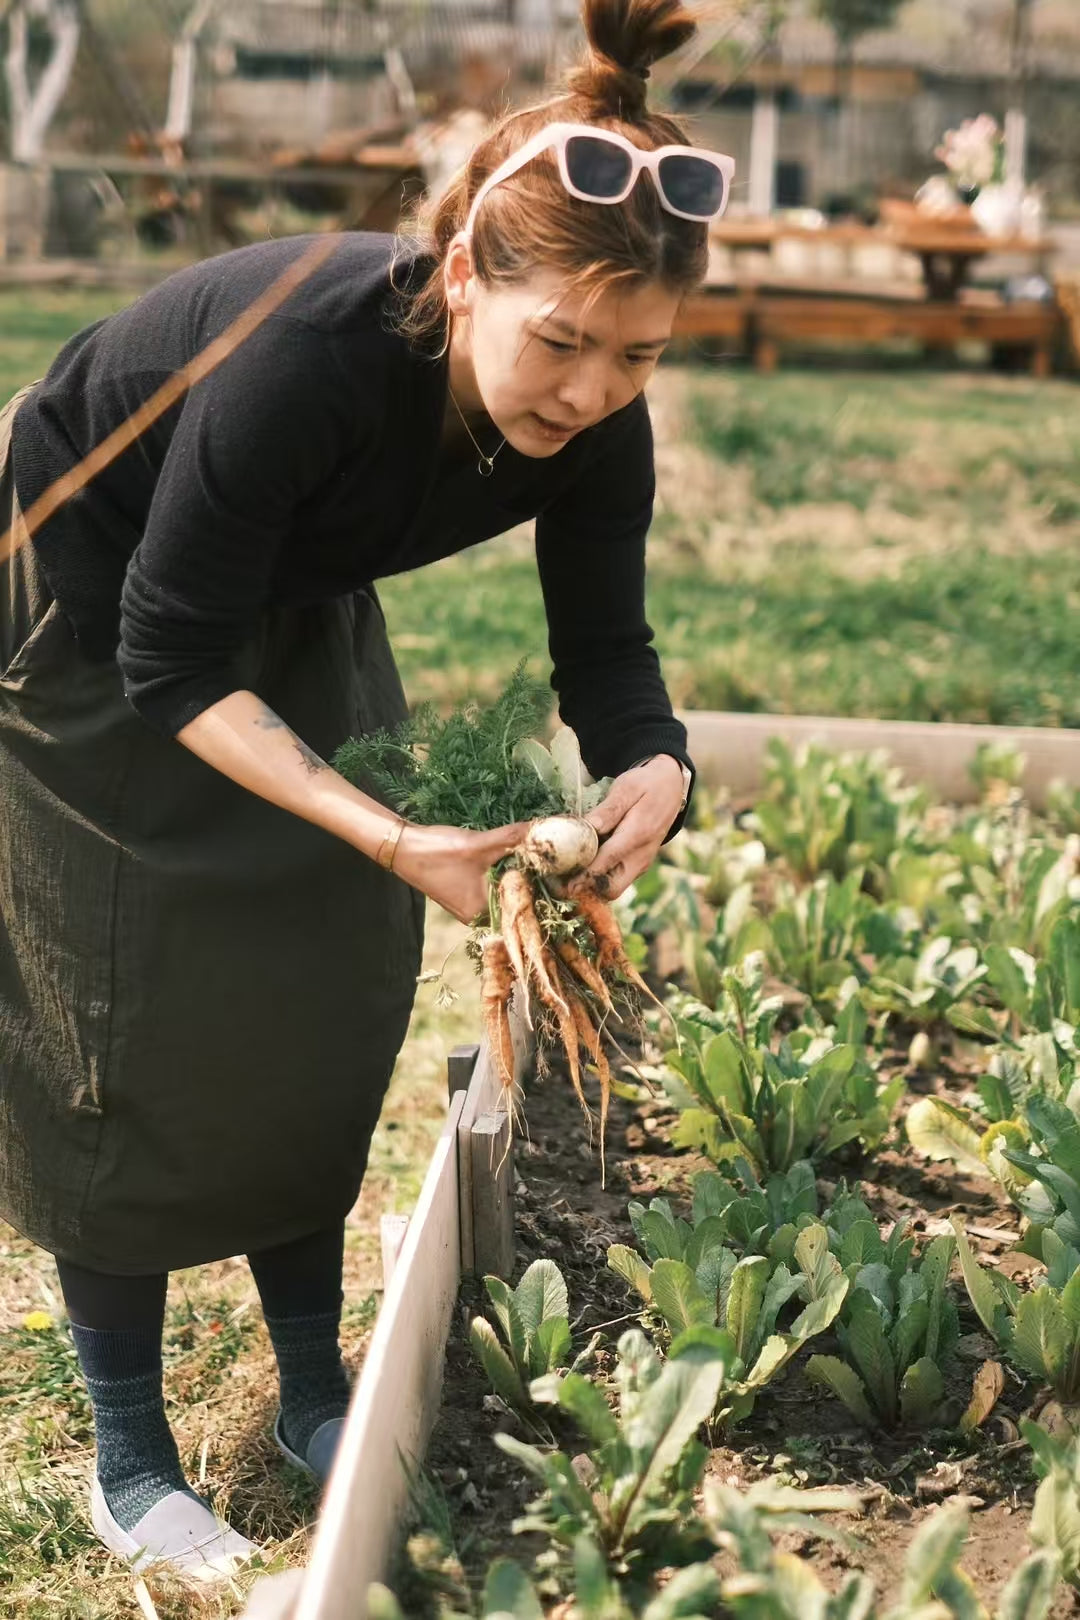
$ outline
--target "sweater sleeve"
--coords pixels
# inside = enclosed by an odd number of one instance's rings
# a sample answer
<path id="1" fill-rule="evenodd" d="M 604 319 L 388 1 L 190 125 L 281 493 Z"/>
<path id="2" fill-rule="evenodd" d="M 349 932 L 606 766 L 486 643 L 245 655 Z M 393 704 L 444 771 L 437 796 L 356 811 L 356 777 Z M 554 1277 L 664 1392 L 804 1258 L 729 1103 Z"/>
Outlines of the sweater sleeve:
<path id="1" fill-rule="evenodd" d="M 687 752 L 686 728 L 674 716 L 645 614 L 645 547 L 655 488 L 651 425 L 643 395 L 612 420 L 595 452 L 585 456 L 579 478 L 541 512 L 536 521 L 536 551 L 548 625 L 553 685 L 558 695 L 560 716 L 577 733 L 586 765 L 595 777 L 619 774 L 647 756 L 667 752 L 694 769 Z M 672 837 L 686 818 L 682 813 L 666 837 Z"/>
<path id="2" fill-rule="evenodd" d="M 185 397 L 159 476 L 143 536 L 128 565 L 121 601 L 121 632 L 117 656 L 129 702 L 151 727 L 172 736 L 214 703 L 244 684 L 236 664 L 267 603 L 282 547 L 297 527 L 296 514 L 304 498 L 328 479 L 355 430 L 342 406 L 343 388 L 325 338 L 298 323 L 270 320 L 233 356 Z"/>

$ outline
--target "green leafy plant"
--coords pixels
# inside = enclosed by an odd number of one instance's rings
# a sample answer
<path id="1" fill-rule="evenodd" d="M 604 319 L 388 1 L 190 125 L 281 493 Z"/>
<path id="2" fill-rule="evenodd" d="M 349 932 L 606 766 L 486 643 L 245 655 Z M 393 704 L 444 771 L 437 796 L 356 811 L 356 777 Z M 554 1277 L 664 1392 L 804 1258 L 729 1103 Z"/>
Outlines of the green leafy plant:
<path id="1" fill-rule="evenodd" d="M 874 905 L 870 896 L 862 892 L 863 870 L 855 868 L 839 880 L 827 874 L 800 889 L 786 883 L 778 886 L 776 905 L 767 917 L 769 958 L 779 978 L 805 991 L 815 1004 L 835 1004 L 846 981 L 852 975 L 859 938 Z"/>
<path id="2" fill-rule="evenodd" d="M 480 1605 L 462 1609 L 455 1605 L 453 1611 L 440 1607 L 441 1620 L 543 1620 L 544 1610 L 533 1583 L 518 1565 L 509 1559 L 498 1559 L 489 1568 Z M 380 1583 L 368 1587 L 366 1609 L 370 1620 L 406 1620 L 406 1615 L 394 1593 Z"/>
<path id="3" fill-rule="evenodd" d="M 880 865 L 914 825 L 927 796 L 921 788 L 903 785 L 900 771 L 888 765 L 884 752 L 869 754 L 836 754 L 810 743 L 793 752 L 781 739 L 773 738 L 766 749 L 766 796 L 756 804 L 750 822 L 771 853 L 782 856 L 797 875 L 810 879 L 827 870 L 838 878 L 869 861 Z"/>
<path id="4" fill-rule="evenodd" d="M 485 1276 L 484 1282 L 503 1340 L 485 1317 L 475 1317 L 470 1326 L 470 1344 L 500 1398 L 517 1413 L 531 1417 L 535 1411 L 528 1389 L 531 1380 L 567 1365 L 571 1344 L 567 1289 L 559 1268 L 550 1259 L 532 1261 L 514 1290 L 497 1276 Z M 579 1360 L 583 1362 L 591 1352 L 591 1345 Z"/>
<path id="5" fill-rule="evenodd" d="M 592 1537 L 584 1533 L 576 1539 L 573 1551 L 573 1620 L 712 1620 L 720 1594 L 720 1579 L 708 1563 L 694 1563 L 674 1571 L 657 1594 L 642 1598 L 639 1603 L 631 1603 L 621 1582 L 612 1575 L 602 1549 Z"/>
<path id="6" fill-rule="evenodd" d="M 960 1221 L 952 1218 L 967 1293 L 981 1321 L 1013 1365 L 1047 1386 L 1058 1403 L 1058 1416 L 1065 1426 L 1080 1428 L 1080 1250 L 1064 1241 L 1050 1228 L 1041 1235 L 1042 1254 L 1048 1273 L 1031 1292 L 1023 1293 L 1001 1273 L 981 1266 L 972 1252 Z"/>
<path id="7" fill-rule="evenodd" d="M 713 1346 L 725 1360 L 725 1375 L 715 1415 L 719 1422 L 733 1426 L 750 1415 L 759 1392 L 776 1377 L 809 1339 L 825 1331 L 839 1314 L 849 1283 L 829 1249 L 828 1232 L 817 1222 L 800 1231 L 793 1244 L 790 1268 L 785 1260 L 774 1265 L 763 1256 L 744 1256 L 741 1260 L 725 1247 L 705 1252 L 695 1273 L 683 1261 L 659 1260 L 637 1284 L 647 1304 L 660 1315 L 672 1337 L 669 1354 L 673 1360 L 702 1347 Z M 781 1310 L 795 1298 L 805 1305 L 785 1331 L 776 1331 Z"/>
<path id="8" fill-rule="evenodd" d="M 562 780 L 547 782 L 539 773 L 531 756 L 523 757 L 517 748 L 543 727 L 552 706 L 549 687 L 530 678 L 521 662 L 498 699 L 486 708 L 474 704 L 460 705 L 444 717 L 431 705 L 422 706 L 396 731 L 381 730 L 345 741 L 331 761 L 339 772 L 357 785 L 376 788 L 399 812 L 418 823 L 484 830 L 563 811 Z"/>
<path id="9" fill-rule="evenodd" d="M 818 1200 L 813 1168 L 808 1161 L 799 1161 L 784 1172 L 773 1173 L 762 1187 L 744 1161 L 737 1161 L 728 1167 L 733 1180 L 714 1172 L 700 1172 L 692 1181 L 692 1217 L 689 1222 L 674 1214 L 669 1200 L 654 1197 L 647 1207 L 634 1201 L 627 1208 L 635 1236 L 649 1262 L 667 1258 L 685 1262 L 695 1270 L 705 1250 L 726 1243 L 740 1253 L 768 1253 L 775 1235 L 785 1228 L 794 1235 L 796 1224 L 817 1214 Z M 616 1244 L 609 1249 L 609 1264 L 621 1269 L 610 1257 L 631 1252 Z"/>
<path id="10" fill-rule="evenodd" d="M 740 1490 L 709 1479 L 705 1486 L 703 1518 L 717 1545 L 737 1559 L 737 1573 L 725 1580 L 720 1590 L 726 1612 L 739 1620 L 803 1620 L 811 1612 L 800 1605 L 806 1590 L 800 1574 L 807 1567 L 791 1554 L 777 1551 L 772 1538 L 778 1533 L 795 1530 L 806 1536 L 828 1538 L 850 1544 L 851 1538 L 817 1522 L 811 1515 L 826 1512 L 860 1512 L 862 1500 L 854 1493 L 825 1487 L 806 1490 L 783 1486 L 768 1478 Z M 853 1613 L 858 1611 L 824 1608 L 818 1611 L 821 1617 Z M 827 1595 L 814 1576 L 810 1579 L 823 1599 Z"/>
<path id="11" fill-rule="evenodd" d="M 943 1507 L 920 1527 L 911 1540 L 897 1603 L 888 1610 L 883 1620 L 989 1620 L 988 1613 L 978 1599 L 972 1581 L 958 1565 L 968 1527 L 967 1513 L 961 1506 Z M 1001 1593 L 994 1620 L 1048 1620 L 1058 1578 L 1058 1560 L 1046 1551 L 1034 1553 L 1018 1565 Z"/>
<path id="12" fill-rule="evenodd" d="M 1049 1435 L 1044 1427 L 1028 1419 L 1020 1421 L 1021 1434 L 1032 1448 L 1034 1467 L 1041 1480 L 1036 1492 L 1029 1529 L 1030 1539 L 1059 1561 L 1060 1577 L 1075 1589 L 1080 1591 L 1080 1438 L 1073 1435 L 1065 1439 Z"/>
<path id="13" fill-rule="evenodd" d="M 866 1024 L 857 1003 L 848 1003 L 837 1025 L 837 1042 L 810 1029 L 781 1040 L 775 1052 L 740 1037 L 731 1029 L 707 1036 L 698 1019 L 676 1019 L 682 1049 L 665 1055 L 665 1064 L 685 1084 L 668 1092 L 683 1110 L 672 1135 L 676 1146 L 702 1150 L 719 1165 L 743 1157 L 759 1177 L 787 1168 L 802 1158 L 815 1158 L 859 1137 L 868 1148 L 877 1144 L 888 1130 L 892 1110 L 904 1089 L 902 1076 L 880 1088 L 856 1038 Z"/>
<path id="14" fill-rule="evenodd" d="M 910 1022 L 930 1024 L 948 1016 L 951 1011 L 964 1004 L 988 972 L 975 945 L 955 945 L 948 936 L 936 936 L 926 943 L 917 956 L 905 955 L 887 958 L 879 963 L 860 992 L 860 998 L 870 1010 L 897 1013 Z"/>
<path id="15" fill-rule="evenodd" d="M 1043 1234 L 1050 1229 L 1065 1246 L 1080 1249 L 1080 1120 L 1066 1103 L 1042 1094 L 1029 1097 L 1023 1110 L 1028 1139 L 1028 1143 L 1003 1143 L 998 1150 L 1002 1159 L 1013 1169 L 1013 1182 L 1009 1187 L 1011 1195 L 1029 1221 L 1022 1248 L 1038 1257 L 1044 1253 Z"/>
<path id="16" fill-rule="evenodd" d="M 883 1612 L 876 1605 L 872 1580 L 865 1574 L 850 1574 L 837 1592 L 830 1592 L 805 1561 L 791 1554 L 758 1547 L 748 1559 L 749 1568 L 742 1567 L 722 1584 L 723 1611 L 735 1620 L 879 1620 L 990 1620 L 970 1579 L 959 1566 L 968 1523 L 963 1507 L 944 1508 L 921 1525 L 911 1540 L 897 1602 Z M 1056 1553 L 1044 1550 L 1031 1555 L 1014 1571 L 1001 1594 L 994 1620 L 1048 1620 L 1057 1582 L 1059 1563 Z M 712 1520 L 708 1490 L 706 1516 Z"/>
<path id="17" fill-rule="evenodd" d="M 984 1116 L 960 1107 L 936 1095 L 917 1099 L 909 1108 L 905 1120 L 905 1130 L 911 1145 L 932 1160 L 954 1162 L 967 1174 L 995 1178 L 1010 1197 L 1016 1197 L 1027 1178 L 1009 1164 L 1005 1149 L 1026 1146 L 1031 1136 L 1026 1125 L 1015 1119 L 994 1119 L 987 1126 Z M 1006 1107 L 1011 1100 L 1006 1083 L 994 1076 L 987 1077 L 993 1089 L 988 1089 L 992 1109 Z"/>
<path id="18" fill-rule="evenodd" d="M 869 1428 L 919 1427 L 931 1423 L 946 1393 L 942 1369 L 951 1356 L 958 1334 L 957 1312 L 944 1287 L 955 1250 L 954 1239 L 939 1236 L 928 1245 L 917 1267 L 898 1267 L 901 1248 L 893 1232 L 887 1244 L 873 1223 L 853 1222 L 841 1242 L 841 1263 L 856 1270 L 836 1331 L 843 1356 L 813 1355 L 807 1364 L 807 1376 L 833 1391 L 857 1420 Z"/>
<path id="19" fill-rule="evenodd" d="M 709 1548 L 692 1506 L 709 1455 L 696 1434 L 715 1409 L 726 1371 L 723 1350 L 712 1344 L 693 1346 L 680 1359 L 663 1362 L 639 1329 L 620 1337 L 615 1382 L 619 1398 L 619 1417 L 613 1413 L 599 1386 L 580 1374 L 551 1375 L 532 1384 L 533 1399 L 554 1403 L 572 1418 L 590 1442 L 586 1463 L 558 1451 L 545 1451 L 502 1433 L 495 1442 L 539 1481 L 541 1494 L 514 1528 L 540 1531 L 567 1555 L 583 1535 L 598 1549 L 609 1572 L 627 1580 L 631 1602 L 646 1595 L 652 1575 L 667 1565 L 691 1564 Z"/>

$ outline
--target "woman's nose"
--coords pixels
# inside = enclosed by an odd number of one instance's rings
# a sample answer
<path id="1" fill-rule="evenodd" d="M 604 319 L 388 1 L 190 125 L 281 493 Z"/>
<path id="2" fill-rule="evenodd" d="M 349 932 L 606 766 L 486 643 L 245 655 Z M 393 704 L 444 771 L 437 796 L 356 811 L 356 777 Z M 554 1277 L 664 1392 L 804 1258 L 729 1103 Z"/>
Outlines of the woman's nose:
<path id="1" fill-rule="evenodd" d="M 588 422 L 598 420 L 604 415 L 608 388 L 607 370 L 590 356 L 581 360 L 569 370 L 563 378 L 558 393 L 560 404 L 572 412 L 577 420 Z"/>

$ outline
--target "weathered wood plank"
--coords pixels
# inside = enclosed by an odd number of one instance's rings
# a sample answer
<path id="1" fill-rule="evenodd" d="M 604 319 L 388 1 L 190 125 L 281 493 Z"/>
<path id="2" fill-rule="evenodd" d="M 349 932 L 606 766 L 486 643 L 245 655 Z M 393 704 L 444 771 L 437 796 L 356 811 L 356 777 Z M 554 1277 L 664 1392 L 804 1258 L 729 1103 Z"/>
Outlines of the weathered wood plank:
<path id="1" fill-rule="evenodd" d="M 484 1115 L 507 1114 L 507 1099 L 490 1048 L 484 1043 L 479 1050 L 467 1092 L 458 1133 L 459 1184 L 460 1188 L 461 1267 L 464 1274 L 480 1270 L 476 1254 L 476 1202 L 473 1130 L 477 1120 Z M 514 1048 L 515 1082 L 519 1085 L 531 1056 L 531 1033 L 525 1022 L 520 1000 L 516 995 L 510 1011 L 510 1025 Z M 481 1181 L 486 1173 L 486 1164 L 480 1164 L 479 1171 Z M 508 1187 L 512 1198 L 512 1178 Z M 514 1217 L 511 1202 L 510 1221 Z"/>
<path id="2" fill-rule="evenodd" d="M 688 728 L 688 750 L 705 782 L 726 785 L 737 799 L 759 792 L 764 780 L 765 747 L 770 737 L 779 736 L 791 746 L 813 741 L 835 750 L 867 751 L 884 748 L 909 779 L 926 782 L 950 802 L 971 802 L 978 794 L 967 769 L 980 743 L 1008 744 L 1020 750 L 1026 758 L 1023 789 L 1034 809 L 1044 808 L 1049 784 L 1057 777 L 1073 785 L 1080 783 L 1080 730 L 938 722 L 911 722 L 805 716 L 689 711 L 680 714 Z"/>
<path id="3" fill-rule="evenodd" d="M 387 1214 L 380 1216 L 380 1237 L 383 1291 L 385 1295 L 389 1288 L 409 1226 L 409 1216 L 402 1214 Z"/>
<path id="4" fill-rule="evenodd" d="M 515 1252 L 512 1127 L 508 1113 L 502 1109 L 481 1115 L 475 1122 L 471 1131 L 472 1195 L 474 1242 L 473 1266 L 478 1275 L 494 1274 L 508 1281 L 513 1271 Z"/>
<path id="5" fill-rule="evenodd" d="M 456 1141 L 466 1094 L 456 1096 L 435 1150 L 376 1326 L 325 1496 L 310 1563 L 293 1620 L 365 1620 L 367 1587 L 386 1575 L 386 1563 L 408 1494 L 403 1462 L 412 1467 L 421 1459 L 439 1404 L 445 1343 L 460 1276 L 460 1240 Z"/>
<path id="6" fill-rule="evenodd" d="M 470 1084 L 480 1050 L 479 1044 L 472 1043 L 456 1047 L 448 1054 L 447 1065 L 448 1092 L 451 1099 L 457 1091 L 467 1089 Z"/>

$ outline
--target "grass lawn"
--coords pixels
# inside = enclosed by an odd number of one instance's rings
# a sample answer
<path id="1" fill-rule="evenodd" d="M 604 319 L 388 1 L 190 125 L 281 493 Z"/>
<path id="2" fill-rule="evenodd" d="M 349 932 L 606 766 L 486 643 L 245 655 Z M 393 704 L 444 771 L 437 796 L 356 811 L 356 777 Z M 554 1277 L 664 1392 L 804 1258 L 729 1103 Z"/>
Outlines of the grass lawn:
<path id="1" fill-rule="evenodd" d="M 664 367 L 650 392 L 657 437 L 658 503 L 651 548 L 649 610 L 675 699 L 700 706 L 1080 725 L 1080 657 L 1073 648 L 1080 593 L 1080 417 L 1073 384 L 910 369 L 876 373 L 788 370 L 768 379 L 736 370 Z M 50 1259 L 0 1227 L 0 1609 L 14 1620 L 110 1620 L 139 1614 L 128 1575 L 99 1549 L 82 1517 L 92 1445 L 88 1408 L 59 1309 Z M 270 1541 L 282 1566 L 304 1558 L 314 1497 L 279 1465 L 267 1435 L 274 1408 L 272 1359 L 246 1266 L 231 1261 L 175 1275 L 170 1288 L 165 1387 L 188 1473 L 247 1534 Z M 543 616 L 528 535 L 519 532 L 381 588 L 406 684 L 415 700 L 495 692 L 524 651 L 545 671 Z M 447 1012 L 424 990 L 375 1143 L 364 1193 L 349 1222 L 345 1341 L 351 1362 L 359 1363 L 377 1306 L 379 1213 L 410 1207 L 443 1112 L 445 1051 L 477 1029 L 475 985 L 459 953 L 450 970 L 462 999 Z M 67 335 L 125 301 L 103 293 L 0 293 L 0 388 L 3 397 L 42 373 Z M 251 1577 L 210 1597 L 155 1584 L 160 1620 L 235 1615 Z M 440 914 L 433 918 L 427 966 L 436 966 L 461 933 Z M 27 1313 L 45 1310 L 55 1325 L 35 1332 L 22 1325 Z"/>

